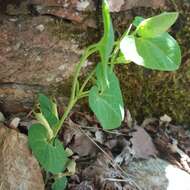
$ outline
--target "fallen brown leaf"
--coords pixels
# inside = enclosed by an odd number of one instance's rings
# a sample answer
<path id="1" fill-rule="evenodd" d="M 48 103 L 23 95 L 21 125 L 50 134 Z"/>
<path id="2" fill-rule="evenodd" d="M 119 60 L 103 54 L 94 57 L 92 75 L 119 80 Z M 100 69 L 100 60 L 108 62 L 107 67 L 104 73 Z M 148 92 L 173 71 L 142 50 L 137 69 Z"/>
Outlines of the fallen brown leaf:
<path id="1" fill-rule="evenodd" d="M 157 151 L 153 143 L 151 138 L 147 132 L 141 127 L 135 127 L 135 129 L 136 131 L 132 133 L 132 138 L 130 140 L 132 144 L 132 148 L 135 154 L 133 155 L 137 158 L 142 158 L 146 159 L 150 157 L 151 156 L 155 156 L 157 155 Z"/>

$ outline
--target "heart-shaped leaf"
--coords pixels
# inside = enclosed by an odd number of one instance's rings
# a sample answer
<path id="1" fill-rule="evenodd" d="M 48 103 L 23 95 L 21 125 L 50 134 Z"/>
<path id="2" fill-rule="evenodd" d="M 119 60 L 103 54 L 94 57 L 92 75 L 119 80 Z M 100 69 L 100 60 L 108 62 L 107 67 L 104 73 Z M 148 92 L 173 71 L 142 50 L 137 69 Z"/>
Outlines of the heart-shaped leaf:
<path id="1" fill-rule="evenodd" d="M 40 109 L 43 115 L 46 119 L 51 127 L 57 126 L 55 125 L 57 124 L 59 120 L 58 121 L 58 116 L 57 111 L 56 104 L 46 96 L 43 94 L 39 94 L 38 98 L 40 105 Z"/>
<path id="2" fill-rule="evenodd" d="M 63 177 L 56 179 L 52 186 L 52 190 L 65 190 L 68 182 L 67 177 L 63 176 Z"/>
<path id="3" fill-rule="evenodd" d="M 97 81 L 97 85 L 92 87 L 89 94 L 89 103 L 90 107 L 95 114 L 104 129 L 114 129 L 120 126 L 124 116 L 124 112 L 122 96 L 120 88 L 119 82 L 116 76 L 111 70 L 112 69 L 108 69 L 108 74 L 109 86 L 101 92 L 101 88 L 99 86 L 99 81 Z M 97 72 L 98 74 L 99 67 L 97 68 Z"/>
<path id="4" fill-rule="evenodd" d="M 167 33 L 163 33 L 162 35 L 152 38 L 148 38 L 136 37 L 132 35 L 131 35 L 124 37 L 120 44 L 120 49 L 121 51 L 124 55 L 126 60 L 130 60 L 135 63 L 150 69 L 154 69 L 164 71 L 172 71 L 177 70 L 181 62 L 181 53 L 180 48 L 178 44 L 174 38 Z"/>
<path id="5" fill-rule="evenodd" d="M 176 12 L 165 12 L 161 14 L 144 20 L 139 24 L 136 30 L 136 32 L 139 36 L 144 37 L 154 37 L 159 35 L 167 31 L 175 22 L 178 17 L 179 14 Z"/>
<path id="6" fill-rule="evenodd" d="M 68 159 L 67 157 L 67 153 L 66 153 L 62 144 L 58 139 L 55 139 L 54 142 L 49 142 L 48 135 L 48 133 L 46 129 L 43 125 L 39 124 L 34 124 L 30 127 L 29 132 L 29 145 L 31 148 L 33 153 L 40 163 L 45 170 L 53 173 L 57 173 L 61 172 L 65 170 Z"/>

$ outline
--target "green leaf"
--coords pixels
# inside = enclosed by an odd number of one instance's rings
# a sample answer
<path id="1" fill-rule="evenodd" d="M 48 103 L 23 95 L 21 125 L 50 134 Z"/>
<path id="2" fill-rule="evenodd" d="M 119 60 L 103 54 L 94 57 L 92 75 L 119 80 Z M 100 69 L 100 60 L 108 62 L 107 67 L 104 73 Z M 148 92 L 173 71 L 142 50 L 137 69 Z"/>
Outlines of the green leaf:
<path id="1" fill-rule="evenodd" d="M 132 23 L 135 27 L 138 27 L 140 23 L 144 20 L 146 20 L 142 17 L 138 16 L 136 16 Z"/>
<path id="2" fill-rule="evenodd" d="M 54 183 L 52 185 L 52 190 L 65 190 L 68 182 L 67 177 L 63 176 L 63 177 L 56 179 Z"/>
<path id="3" fill-rule="evenodd" d="M 122 41 L 120 45 L 120 49 L 124 55 L 126 60 L 130 60 L 135 63 L 150 69 L 154 69 L 164 71 L 173 71 L 179 68 L 179 66 L 181 62 L 181 53 L 180 48 L 178 44 L 174 38 L 167 33 L 165 33 L 161 35 L 153 38 L 142 38 L 136 37 L 132 35 L 126 36 Z"/>
<path id="4" fill-rule="evenodd" d="M 114 129 L 120 126 L 124 116 L 124 112 L 122 96 L 119 84 L 119 82 L 116 76 L 111 70 L 112 69 L 108 69 L 108 74 L 109 86 L 102 92 L 100 86 L 99 88 L 99 84 L 98 80 L 96 86 L 92 87 L 89 93 L 89 103 L 90 107 L 95 114 L 97 118 L 100 122 L 103 128 L 106 129 Z M 98 74 L 99 66 L 97 69 L 97 76 Z"/>
<path id="5" fill-rule="evenodd" d="M 113 49 L 114 45 L 114 33 L 111 18 L 109 11 L 109 6 L 106 0 L 104 0 L 102 6 L 103 18 L 104 28 L 104 32 L 103 36 L 98 45 L 101 58 L 101 73 L 102 81 L 104 81 L 105 85 L 108 84 L 107 73 L 107 67 L 110 55 Z"/>
<path id="6" fill-rule="evenodd" d="M 165 32 L 174 24 L 177 19 L 179 14 L 176 12 L 165 12 L 159 15 L 155 16 L 154 16 L 150 18 L 146 19 L 139 24 L 136 30 L 136 32 L 139 36 L 144 37 L 154 37 L 159 35 Z"/>
<path id="7" fill-rule="evenodd" d="M 39 97 L 38 97 L 40 105 L 40 109 L 42 113 L 50 125 L 52 127 L 53 127 L 57 124 L 59 120 L 58 121 L 57 111 L 55 103 L 46 96 L 43 94 L 39 94 Z"/>
<path id="8" fill-rule="evenodd" d="M 46 129 L 43 125 L 39 124 L 34 124 L 30 127 L 29 132 L 29 145 L 31 148 L 33 153 L 42 166 L 45 170 L 53 173 L 57 173 L 61 172 L 65 170 L 66 166 L 68 160 L 67 155 L 61 142 L 57 139 L 56 138 L 54 142 L 49 142 L 48 135 L 48 133 Z"/>

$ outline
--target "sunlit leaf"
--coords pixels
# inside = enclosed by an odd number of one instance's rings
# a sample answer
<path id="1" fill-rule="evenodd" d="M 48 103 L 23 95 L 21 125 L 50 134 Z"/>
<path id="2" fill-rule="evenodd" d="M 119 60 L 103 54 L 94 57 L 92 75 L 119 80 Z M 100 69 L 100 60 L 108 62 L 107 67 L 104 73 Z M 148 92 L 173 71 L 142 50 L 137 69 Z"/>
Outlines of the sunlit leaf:
<path id="1" fill-rule="evenodd" d="M 165 33 L 161 35 L 153 38 L 148 38 L 136 37 L 132 35 L 128 36 L 125 37 L 122 41 L 120 45 L 120 48 L 125 57 L 126 60 L 130 60 L 135 63 L 150 69 L 153 69 L 165 71 L 173 71 L 179 68 L 179 66 L 181 62 L 181 52 L 178 44 L 174 38 L 167 33 Z"/>
<path id="2" fill-rule="evenodd" d="M 138 26 L 136 30 L 136 32 L 139 36 L 144 37 L 154 37 L 159 35 L 167 31 L 175 22 L 178 17 L 179 14 L 176 12 L 165 12 L 161 14 L 156 16 L 151 17 L 142 21 Z"/>
<path id="3" fill-rule="evenodd" d="M 46 129 L 43 125 L 39 124 L 34 124 L 30 127 L 29 132 L 29 145 L 31 148 L 33 153 L 42 166 L 45 170 L 54 173 L 58 173 L 64 171 L 66 167 L 66 164 L 68 160 L 67 155 L 61 142 L 57 139 L 56 138 L 53 142 L 49 142 L 48 133 Z"/>

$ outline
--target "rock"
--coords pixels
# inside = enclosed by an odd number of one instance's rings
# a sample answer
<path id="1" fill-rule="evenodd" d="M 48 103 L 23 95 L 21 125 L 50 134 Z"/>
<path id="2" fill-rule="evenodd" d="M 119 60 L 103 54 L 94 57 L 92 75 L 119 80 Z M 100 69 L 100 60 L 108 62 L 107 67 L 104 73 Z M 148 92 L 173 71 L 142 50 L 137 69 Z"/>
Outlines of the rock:
<path id="1" fill-rule="evenodd" d="M 189 190 L 190 188 L 190 175 L 184 171 L 165 161 L 160 159 L 156 159 L 150 158 L 152 159 L 144 160 L 134 161 L 130 163 L 126 170 L 128 174 L 134 176 L 133 179 L 138 186 L 143 190 L 180 190 Z"/>
<path id="2" fill-rule="evenodd" d="M 54 23 L 50 17 L 27 17 L 24 19 L 19 19 L 13 23 L 5 17 L 0 27 L 0 37 L 1 35 L 0 44 L 0 104 L 3 112 L 21 112 L 30 110 L 33 103 L 34 96 L 40 91 L 46 91 L 51 88 L 54 92 L 57 86 L 61 85 L 64 90 L 58 90 L 64 92 L 70 92 L 70 88 L 64 87 L 64 84 L 70 85 L 68 82 L 73 74 L 75 65 L 78 63 L 81 51 L 78 47 L 78 41 L 64 33 L 65 36 L 60 39 L 54 35 L 53 29 L 48 26 Z M 38 30 L 43 31 L 43 32 L 36 31 Z"/>
<path id="3" fill-rule="evenodd" d="M 30 85 L 14 83 L 1 83 L 0 81 L 0 106 L 3 112 L 8 114 L 9 113 L 11 112 L 12 114 L 22 112 L 29 112 L 33 106 L 33 103 L 35 95 L 38 95 L 36 94 L 40 91 L 46 92 L 45 87 L 37 85 Z"/>
<path id="4" fill-rule="evenodd" d="M 68 37 L 61 40 L 57 39 L 52 35 L 52 31 L 48 30 L 41 33 L 36 32 L 36 26 L 40 26 L 41 31 L 41 24 L 48 27 L 48 23 L 51 22 L 51 18 L 37 17 L 32 18 L 28 17 L 23 20 L 20 20 L 16 25 L 6 20 L 3 25 L 0 26 L 0 35 L 2 36 L 0 42 L 1 49 L 0 64 L 0 82 L 3 83 L 9 82 L 16 83 L 32 84 L 45 85 L 55 84 L 56 78 L 60 78 L 64 81 L 72 75 L 75 64 L 78 62 L 79 56 L 81 51 L 78 49 L 77 42 L 73 39 L 68 39 Z M 64 70 L 57 69 L 62 65 L 66 66 Z M 16 45 L 20 42 L 19 48 L 12 48 Z"/>
<path id="5" fill-rule="evenodd" d="M 16 190 L 14 189 L 23 190 L 44 190 L 44 184 L 43 179 L 38 162 L 37 161 L 31 153 L 31 152 L 28 147 L 27 137 L 24 135 L 20 133 L 15 130 L 7 128 L 6 127 L 1 125 L 0 128 L 0 161 L 1 159 L 0 166 L 0 184 L 1 189 L 6 190 Z"/>
<path id="6" fill-rule="evenodd" d="M 128 10 L 139 7 L 150 7 L 154 9 L 163 8 L 166 4 L 166 0 L 125 0 L 125 2 L 122 6 L 120 11 Z M 113 1 L 115 0 L 111 0 L 109 1 Z"/>
<path id="7" fill-rule="evenodd" d="M 29 3 L 32 8 L 32 11 L 38 14 L 43 15 L 47 14 L 52 15 L 69 20 L 76 22 L 81 23 L 86 19 L 89 17 L 88 11 L 89 12 L 91 12 L 95 10 L 95 8 L 94 4 L 92 0 L 85 0 L 81 1 L 77 0 L 70 1 L 50 0 L 31 0 Z"/>
<path id="8" fill-rule="evenodd" d="M 80 23 L 84 21 L 89 18 L 89 16 L 92 17 L 92 13 L 91 16 L 90 16 L 89 12 L 93 12 L 97 11 L 96 7 L 98 7 L 98 3 L 100 3 L 103 1 L 81 0 L 66 1 L 54 0 L 31 0 L 29 4 L 30 4 L 33 9 L 33 11 L 41 15 L 48 14 L 63 18 Z M 111 12 L 117 12 L 124 11 L 139 7 L 150 7 L 154 9 L 163 8 L 166 4 L 166 0 L 115 0 L 108 0 Z"/>
<path id="9" fill-rule="evenodd" d="M 124 5 L 125 1 L 123 0 L 113 1 L 115 0 L 111 0 L 107 1 L 109 2 L 110 11 L 113 12 L 119 12 L 120 11 L 122 6 Z"/>
<path id="10" fill-rule="evenodd" d="M 76 9 L 79 11 L 85 11 L 90 4 L 91 3 L 87 0 L 85 1 L 81 1 L 77 2 Z"/>

